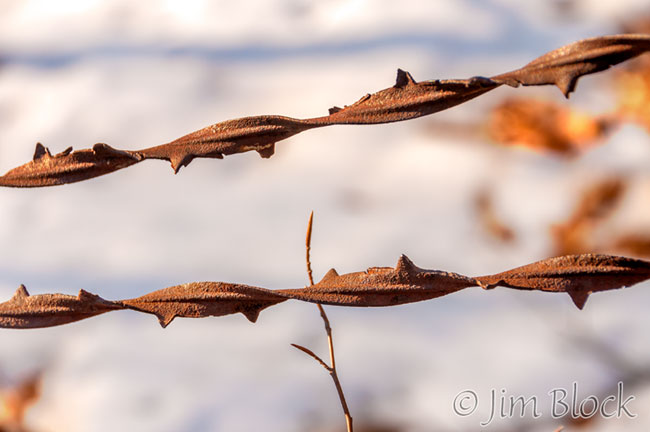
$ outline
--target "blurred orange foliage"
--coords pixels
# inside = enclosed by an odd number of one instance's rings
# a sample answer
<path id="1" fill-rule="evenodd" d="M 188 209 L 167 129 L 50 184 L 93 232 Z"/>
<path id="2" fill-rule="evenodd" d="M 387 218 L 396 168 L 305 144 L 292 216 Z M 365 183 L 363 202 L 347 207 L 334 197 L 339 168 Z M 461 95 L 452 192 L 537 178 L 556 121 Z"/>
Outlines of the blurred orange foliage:
<path id="1" fill-rule="evenodd" d="M 595 145 L 608 131 L 611 123 L 608 119 L 592 116 L 553 102 L 522 98 L 509 98 L 494 108 L 487 121 L 487 132 L 493 140 L 502 144 L 511 146 L 516 145 L 539 151 L 547 152 L 567 157 L 575 156 L 582 151 Z"/>
<path id="2" fill-rule="evenodd" d="M 18 383 L 16 386 L 0 389 L 0 431 L 15 432 L 27 432 L 28 430 L 24 425 L 24 419 L 26 410 L 34 404 L 39 399 L 41 392 L 41 385 L 42 379 L 41 374 L 37 373 L 29 376 Z"/>
<path id="3" fill-rule="evenodd" d="M 595 250 L 596 246 L 590 243 L 591 235 L 595 227 L 612 214 L 616 209 L 627 187 L 626 183 L 622 178 L 614 177 L 602 180 L 592 185 L 584 191 L 581 197 L 578 201 L 572 214 L 565 222 L 552 226 L 551 231 L 555 246 L 554 254 L 568 254 L 590 252 Z"/>

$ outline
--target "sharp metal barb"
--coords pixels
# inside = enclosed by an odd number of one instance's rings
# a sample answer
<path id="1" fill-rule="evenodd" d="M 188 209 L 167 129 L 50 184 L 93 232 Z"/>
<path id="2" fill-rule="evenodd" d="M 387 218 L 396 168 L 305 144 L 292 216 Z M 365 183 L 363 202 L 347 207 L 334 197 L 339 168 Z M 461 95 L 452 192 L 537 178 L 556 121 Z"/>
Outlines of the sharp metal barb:
<path id="1" fill-rule="evenodd" d="M 298 119 L 275 115 L 254 116 L 224 121 L 191 133 L 165 144 L 134 151 L 119 150 L 102 143 L 95 145 L 91 148 L 74 151 L 70 148 L 53 156 L 40 142 L 36 147 L 32 161 L 11 170 L 0 178 L 0 186 L 15 187 L 38 187 L 58 185 L 86 180 L 125 168 L 148 159 L 157 159 L 169 161 L 175 173 L 196 158 L 211 158 L 220 159 L 228 155 L 256 150 L 264 158 L 272 157 L 277 142 L 310 129 L 340 124 L 380 124 L 408 120 L 445 110 L 468 101 L 503 85 L 518 86 L 556 85 L 567 97 L 573 91 L 580 77 L 605 70 L 612 66 L 642 54 L 650 50 L 650 34 L 622 34 L 581 40 L 545 54 L 519 69 L 489 78 L 477 76 L 468 79 L 436 80 L 416 82 L 408 72 L 398 69 L 395 85 L 372 94 L 368 94 L 349 106 L 331 108 L 327 116 L 305 119 Z"/>
<path id="2" fill-rule="evenodd" d="M 540 261 L 497 274 L 477 277 L 470 277 L 445 271 L 421 269 L 403 255 L 395 267 L 373 267 L 364 271 L 340 275 L 332 268 L 319 283 L 304 288 L 272 290 L 240 284 L 221 282 L 195 282 L 169 287 L 132 299 L 109 301 L 83 290 L 76 296 L 57 294 L 30 295 L 22 285 L 12 298 L 0 305 L 0 328 L 34 328 L 61 325 L 115 310 L 128 309 L 156 315 L 164 328 L 176 317 L 196 318 L 241 313 L 254 323 L 262 310 L 288 300 L 296 300 L 319 304 L 354 307 L 368 307 L 391 306 L 428 300 L 443 296 L 471 287 L 490 289 L 499 286 L 522 290 L 567 293 L 579 308 L 583 307 L 588 297 L 593 293 L 627 287 L 650 279 L 650 262 L 638 259 L 600 254 L 582 254 L 561 256 Z M 329 324 L 323 309 L 324 320 L 327 331 Z"/>

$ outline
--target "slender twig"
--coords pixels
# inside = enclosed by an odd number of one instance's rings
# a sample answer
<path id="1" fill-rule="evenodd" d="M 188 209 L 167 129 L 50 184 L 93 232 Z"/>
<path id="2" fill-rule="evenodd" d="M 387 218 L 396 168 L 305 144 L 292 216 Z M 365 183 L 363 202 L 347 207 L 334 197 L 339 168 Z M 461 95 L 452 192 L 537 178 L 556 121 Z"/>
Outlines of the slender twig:
<path id="1" fill-rule="evenodd" d="M 326 363 L 317 355 L 312 351 L 305 347 L 297 344 L 291 344 L 291 345 L 296 348 L 302 351 L 313 358 L 319 363 L 329 372 L 331 372 L 331 367 Z"/>
<path id="2" fill-rule="evenodd" d="M 306 237 L 306 264 L 307 270 L 310 286 L 314 285 L 313 275 L 311 267 L 310 253 L 311 247 L 311 240 L 313 220 L 313 210 L 309 217 L 307 230 Z M 325 321 L 329 324 L 327 320 Z"/>
<path id="3" fill-rule="evenodd" d="M 305 347 L 295 344 L 290 344 L 294 347 L 302 351 L 314 359 L 323 366 L 330 375 L 335 385 L 345 418 L 348 432 L 353 432 L 353 420 L 349 410 L 341 384 L 337 373 L 335 359 L 331 325 L 323 306 L 319 303 L 316 303 L 322 318 L 327 336 L 329 349 L 330 361 L 331 365 L 327 365 L 321 358 L 312 351 Z M 314 285 L 310 256 L 312 227 L 313 223 L 313 210 L 309 218 L 306 237 L 306 265 L 310 286 Z"/>

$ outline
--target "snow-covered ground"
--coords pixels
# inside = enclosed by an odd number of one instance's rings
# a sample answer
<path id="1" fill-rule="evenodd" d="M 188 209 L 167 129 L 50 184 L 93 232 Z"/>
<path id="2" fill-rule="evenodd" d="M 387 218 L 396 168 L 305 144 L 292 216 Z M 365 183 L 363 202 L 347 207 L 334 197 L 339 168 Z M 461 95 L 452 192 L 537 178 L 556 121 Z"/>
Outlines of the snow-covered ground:
<path id="1" fill-rule="evenodd" d="M 430 132 L 431 117 L 403 123 L 369 127 L 340 126 L 309 131 L 279 143 L 270 161 L 252 152 L 219 160 L 196 160 L 176 176 L 166 163 L 153 161 L 83 183 L 35 190 L 0 189 L 0 297 L 7 300 L 21 282 L 33 293 L 91 291 L 109 299 L 127 298 L 187 281 L 220 280 L 274 288 L 304 286 L 304 237 L 309 211 L 316 211 L 311 257 L 317 279 L 333 266 L 341 273 L 394 264 L 402 252 L 421 267 L 477 275 L 501 271 L 549 256 L 548 226 L 565 218 L 584 185 L 607 174 L 624 173 L 635 182 L 618 216 L 620 227 L 649 229 L 650 140 L 641 129 L 628 125 L 583 157 L 569 161 Z M 544 52 L 585 37 L 618 32 L 619 22 L 643 9 L 645 1 L 582 1 L 561 13 L 548 2 L 444 0 L 436 1 L 198 1 L 1 1 L 0 6 L 0 172 L 28 162 L 38 140 L 56 153 L 71 145 L 78 149 L 103 141 L 117 148 L 134 149 L 160 144 L 217 121 L 257 114 L 279 114 L 297 117 L 325 115 L 329 106 L 353 103 L 363 94 L 391 86 L 397 66 L 410 71 L 416 80 L 496 74 L 519 67 Z M 120 311 L 66 326 L 32 331 L 0 331 L 0 372 L 10 380 L 40 368 L 46 371 L 42 399 L 28 414 L 28 424 L 38 431 L 205 431 L 276 431 L 339 430 L 343 424 L 334 388 L 325 370 L 288 344 L 299 343 L 326 354 L 326 342 L 316 307 L 289 302 L 264 311 L 254 326 L 241 315 L 198 320 L 178 319 L 163 331 L 152 316 Z M 488 416 L 490 389 L 540 399 L 540 410 L 548 415 L 549 390 L 578 383 L 582 398 L 616 384 L 616 373 L 592 354 L 572 347 L 568 330 L 595 336 L 641 365 L 650 361 L 648 344 L 650 283 L 591 297 L 584 311 L 575 310 L 568 296 L 472 289 L 430 302 L 383 309 L 328 308 L 335 333 L 338 367 L 356 424 L 384 422 L 409 430 L 476 430 Z M 491 185 L 499 212 L 520 235 L 513 245 L 497 244 L 483 233 L 473 210 L 473 196 L 484 185 Z M 434 117 L 442 121 L 475 122 L 505 95 L 537 95 L 564 103 L 558 89 L 501 89 Z M 583 78 L 569 103 L 595 113 L 613 108 L 605 76 Z M 650 428 L 649 390 L 636 387 L 631 408 L 637 419 L 594 423 L 598 431 L 642 431 Z M 482 397 L 477 414 L 462 419 L 453 413 L 453 398 L 462 390 L 473 389 Z M 490 425 L 496 431 L 516 421 L 509 419 Z"/>

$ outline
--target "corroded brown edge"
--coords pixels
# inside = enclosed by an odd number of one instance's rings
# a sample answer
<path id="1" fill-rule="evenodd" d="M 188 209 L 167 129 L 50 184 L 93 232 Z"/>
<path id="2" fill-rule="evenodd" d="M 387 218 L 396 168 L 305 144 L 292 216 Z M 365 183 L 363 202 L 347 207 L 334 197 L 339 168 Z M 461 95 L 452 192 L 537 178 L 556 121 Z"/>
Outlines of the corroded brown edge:
<path id="1" fill-rule="evenodd" d="M 419 268 L 405 256 L 400 257 L 395 267 L 373 267 L 364 271 L 339 275 L 333 268 L 316 284 L 297 289 L 271 290 L 245 285 L 220 282 L 193 282 L 162 289 L 137 298 L 115 301 L 108 301 L 82 290 L 78 296 L 55 294 L 29 295 L 22 285 L 10 300 L 0 304 L 0 328 L 35 328 L 61 325 L 114 310 L 127 309 L 156 315 L 164 328 L 176 317 L 196 318 L 241 313 L 254 323 L 263 309 L 291 299 L 307 302 L 340 306 L 365 307 L 393 306 L 432 299 L 456 292 L 469 287 L 478 286 L 488 289 L 500 286 L 523 290 L 567 293 L 581 310 L 590 294 L 630 286 L 650 278 L 650 262 L 624 257 L 594 254 L 559 256 L 540 261 L 497 274 L 473 278 L 454 273 Z"/>
<path id="2" fill-rule="evenodd" d="M 325 126 L 346 124 L 369 125 L 409 120 L 441 111 L 466 102 L 500 86 L 556 85 L 568 98 L 580 77 L 604 70 L 650 50 L 650 34 L 623 34 L 586 39 L 565 46 L 545 54 L 519 69 L 488 78 L 482 77 L 454 80 L 437 80 L 416 82 L 408 72 L 398 68 L 396 82 L 392 87 L 365 96 L 349 106 L 330 108 L 329 115 L 310 119 L 298 119 L 274 115 L 255 116 L 225 121 L 204 128 L 165 144 L 135 151 L 117 150 L 105 144 L 97 144 L 91 149 L 72 151 L 72 147 L 54 156 L 42 144 L 37 144 L 33 160 L 0 176 L 0 186 L 17 187 L 42 187 L 77 182 L 110 173 L 148 159 L 160 159 L 169 161 L 175 173 L 196 158 L 222 158 L 227 155 L 257 150 L 262 157 L 268 158 L 274 153 L 275 143 L 307 130 Z"/>

